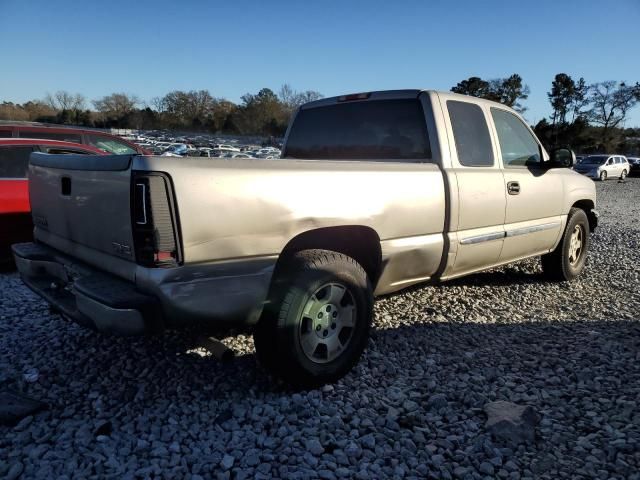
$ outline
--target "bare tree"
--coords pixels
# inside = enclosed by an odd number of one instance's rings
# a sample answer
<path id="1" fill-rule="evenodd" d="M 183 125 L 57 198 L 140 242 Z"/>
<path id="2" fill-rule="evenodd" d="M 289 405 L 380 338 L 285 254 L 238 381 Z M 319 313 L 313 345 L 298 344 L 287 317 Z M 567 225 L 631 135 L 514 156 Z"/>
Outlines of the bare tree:
<path id="1" fill-rule="evenodd" d="M 316 91 L 308 90 L 303 92 L 294 90 L 289 84 L 283 84 L 278 94 L 278 98 L 285 108 L 292 111 L 301 105 L 308 102 L 323 98 L 322 94 Z"/>
<path id="2" fill-rule="evenodd" d="M 203 120 L 210 118 L 214 110 L 217 101 L 208 90 L 201 90 L 199 91 L 172 91 L 163 97 L 161 107 L 172 117 L 174 122 L 184 125 L 191 125 L 197 123 L 203 123 Z"/>
<path id="3" fill-rule="evenodd" d="M 84 109 L 86 105 L 86 98 L 80 93 L 72 94 L 66 91 L 60 90 L 53 94 L 47 93 L 45 97 L 44 102 L 56 111 L 79 111 Z"/>
<path id="4" fill-rule="evenodd" d="M 165 97 L 161 97 L 158 96 L 154 97 L 150 100 L 150 105 L 152 109 L 160 113 L 164 112 L 166 109 Z"/>
<path id="5" fill-rule="evenodd" d="M 576 120 L 576 119 L 585 115 L 585 109 L 589 104 L 590 99 L 588 95 L 589 91 L 589 87 L 586 83 L 584 78 L 582 76 L 575 84 L 575 88 L 571 104 L 572 112 L 572 122 Z"/>
<path id="6" fill-rule="evenodd" d="M 0 103 L 0 120 L 10 120 L 25 121 L 30 120 L 27 112 L 19 105 L 12 102 L 5 102 Z"/>
<path id="7" fill-rule="evenodd" d="M 609 81 L 595 83 L 589 87 L 589 97 L 592 107 L 587 113 L 589 121 L 602 127 L 602 134 L 601 139 L 603 147 L 608 150 L 611 142 L 611 130 L 621 126 L 626 118 L 628 111 L 636 105 L 640 98 L 640 84 L 629 86 L 623 82 Z"/>
<path id="8" fill-rule="evenodd" d="M 137 105 L 141 103 L 139 99 L 134 95 L 129 95 L 125 93 L 114 93 L 112 94 L 93 101 L 96 110 L 102 114 L 107 118 L 120 119 L 128 115 L 134 111 Z"/>
<path id="9" fill-rule="evenodd" d="M 293 107 L 297 101 L 296 97 L 298 93 L 287 83 L 283 84 L 278 93 L 278 96 L 281 102 L 286 106 L 290 108 L 294 108 Z"/>

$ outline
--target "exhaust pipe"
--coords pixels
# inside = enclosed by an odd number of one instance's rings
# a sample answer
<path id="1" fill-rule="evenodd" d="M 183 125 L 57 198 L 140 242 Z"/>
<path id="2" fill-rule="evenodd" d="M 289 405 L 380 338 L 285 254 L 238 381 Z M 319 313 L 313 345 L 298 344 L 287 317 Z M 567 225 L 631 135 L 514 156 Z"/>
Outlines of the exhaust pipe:
<path id="1" fill-rule="evenodd" d="M 227 363 L 232 361 L 235 356 L 235 352 L 231 349 L 227 347 L 224 343 L 217 339 L 213 337 L 201 337 L 199 340 L 199 345 L 203 348 L 210 352 L 215 358 L 223 363 Z"/>

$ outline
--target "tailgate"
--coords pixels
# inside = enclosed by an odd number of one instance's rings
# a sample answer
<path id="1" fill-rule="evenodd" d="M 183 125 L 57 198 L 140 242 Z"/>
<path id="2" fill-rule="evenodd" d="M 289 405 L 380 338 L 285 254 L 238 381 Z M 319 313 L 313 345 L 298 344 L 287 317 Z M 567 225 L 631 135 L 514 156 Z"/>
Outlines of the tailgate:
<path id="1" fill-rule="evenodd" d="M 131 155 L 94 156 L 82 155 L 52 155 L 34 152 L 30 157 L 29 176 L 29 192 L 36 239 L 50 244 L 65 253 L 73 255 L 79 250 L 99 252 L 133 262 L 134 258 L 131 219 Z"/>

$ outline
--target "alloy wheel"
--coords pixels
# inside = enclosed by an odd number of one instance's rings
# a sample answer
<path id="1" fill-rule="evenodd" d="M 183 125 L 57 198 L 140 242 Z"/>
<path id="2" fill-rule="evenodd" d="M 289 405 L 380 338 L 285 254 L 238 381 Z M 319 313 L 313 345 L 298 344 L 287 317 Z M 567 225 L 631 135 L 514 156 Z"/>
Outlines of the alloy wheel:
<path id="1" fill-rule="evenodd" d="M 569 253 L 569 263 L 574 267 L 579 261 L 583 251 L 583 243 L 584 233 L 582 228 L 580 225 L 576 225 L 572 233 L 570 238 Z"/>
<path id="2" fill-rule="evenodd" d="M 339 283 L 328 283 L 317 289 L 309 298 L 304 306 L 298 330 L 299 342 L 306 357 L 314 363 L 327 363 L 332 361 L 342 354 L 351 341 L 355 327 L 357 316 L 357 307 L 353 296 L 347 287 Z"/>

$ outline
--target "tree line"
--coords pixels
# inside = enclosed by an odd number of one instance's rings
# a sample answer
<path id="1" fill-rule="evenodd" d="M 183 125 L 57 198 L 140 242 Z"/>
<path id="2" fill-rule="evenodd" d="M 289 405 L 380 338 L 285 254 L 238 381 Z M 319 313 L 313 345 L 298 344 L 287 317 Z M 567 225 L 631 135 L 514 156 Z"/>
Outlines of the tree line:
<path id="1" fill-rule="evenodd" d="M 144 103 L 138 96 L 122 93 L 113 93 L 90 102 L 81 94 L 62 91 L 47 95 L 42 99 L 16 104 L 7 101 L 0 103 L 0 120 L 23 120 L 106 128 L 162 129 L 248 135 L 280 136 L 284 134 L 291 115 L 299 105 L 324 97 L 321 93 L 312 90 L 298 91 L 285 83 L 277 93 L 268 88 L 243 95 L 239 103 L 216 97 L 207 90 L 173 91 Z M 534 130 L 546 147 L 567 146 L 584 153 L 612 151 L 621 152 L 637 152 L 640 147 L 640 128 L 623 128 L 629 112 L 640 100 L 640 83 L 630 84 L 620 81 L 607 81 L 588 84 L 584 78 L 574 79 L 566 73 L 558 73 L 554 78 L 547 94 L 552 113 L 534 126 Z M 485 79 L 473 76 L 456 84 L 450 91 L 500 102 L 522 113 L 526 112 L 525 102 L 531 92 L 519 74 L 515 73 L 505 78 Z"/>
<path id="2" fill-rule="evenodd" d="M 568 146 L 580 153 L 609 152 L 638 152 L 640 145 L 640 128 L 623 128 L 629 112 L 633 108 L 640 102 L 640 83 L 630 84 L 620 81 L 607 81 L 588 84 L 583 77 L 576 80 L 566 73 L 558 73 L 554 78 L 547 96 L 553 112 L 548 119 L 544 118 L 533 127 L 536 134 L 547 147 Z M 512 107 L 521 113 L 527 110 L 521 103 L 528 98 L 529 90 L 517 73 L 501 79 L 485 80 L 478 77 L 471 77 L 458 83 L 450 91 L 496 101 Z"/>
<path id="3" fill-rule="evenodd" d="M 285 83 L 277 94 L 269 88 L 264 88 L 254 94 L 248 93 L 241 97 L 241 102 L 237 104 L 223 98 L 216 98 L 208 90 L 172 91 L 161 97 L 155 97 L 147 103 L 135 95 L 118 92 L 91 101 L 92 109 L 88 108 L 89 102 L 82 94 L 59 91 L 39 100 L 33 100 L 20 104 L 5 101 L 0 104 L 0 120 L 32 121 L 104 128 L 162 129 L 248 135 L 282 136 L 286 129 L 291 115 L 298 105 L 324 97 L 320 93 L 312 90 L 298 91 Z"/>

